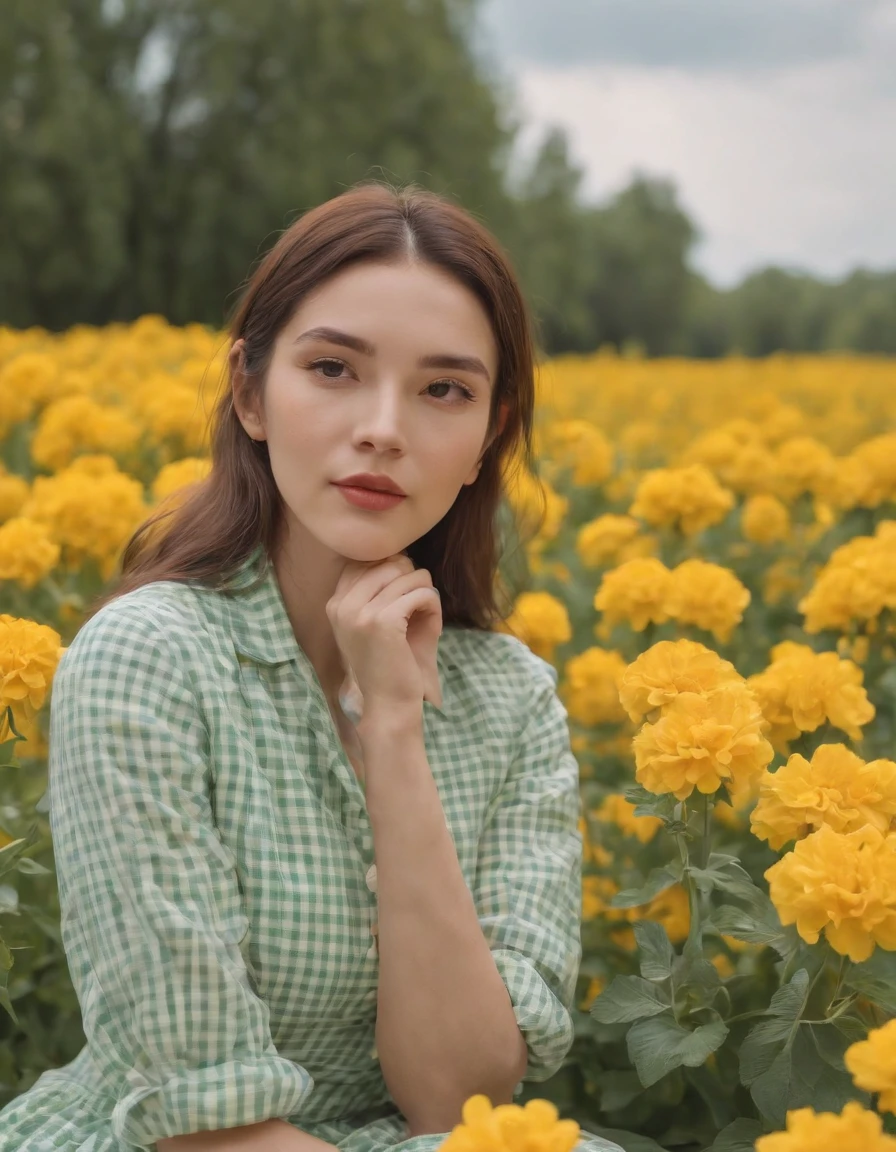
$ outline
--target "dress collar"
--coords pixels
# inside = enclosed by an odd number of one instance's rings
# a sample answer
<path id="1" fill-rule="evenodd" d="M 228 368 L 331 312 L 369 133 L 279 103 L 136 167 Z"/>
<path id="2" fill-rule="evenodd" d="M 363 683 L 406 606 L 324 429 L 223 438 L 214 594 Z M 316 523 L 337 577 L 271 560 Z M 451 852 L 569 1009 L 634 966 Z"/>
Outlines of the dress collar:
<path id="1" fill-rule="evenodd" d="M 228 579 L 222 592 L 228 605 L 234 646 L 239 652 L 257 662 L 270 665 L 293 661 L 310 667 L 310 662 L 297 640 L 288 615 L 274 568 L 263 546 L 259 545 L 238 567 Z M 453 681 L 462 671 L 451 653 L 454 628 L 446 627 L 439 641 L 437 659 L 443 702 L 441 708 L 426 700 L 423 705 L 446 717 L 456 716 L 459 704 Z"/>

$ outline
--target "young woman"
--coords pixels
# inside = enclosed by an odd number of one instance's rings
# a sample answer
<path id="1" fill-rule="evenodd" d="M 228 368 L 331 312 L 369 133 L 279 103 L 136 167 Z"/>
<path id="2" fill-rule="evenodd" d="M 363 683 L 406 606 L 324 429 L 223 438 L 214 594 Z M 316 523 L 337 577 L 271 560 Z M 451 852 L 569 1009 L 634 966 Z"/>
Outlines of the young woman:
<path id="1" fill-rule="evenodd" d="M 578 775 L 554 670 L 497 624 L 498 509 L 505 465 L 531 449 L 533 362 L 526 308 L 509 265 L 490 234 L 469 215 L 433 194 L 364 184 L 309 212 L 286 231 L 253 274 L 232 323 L 228 386 L 214 414 L 211 474 L 176 511 L 144 524 L 125 550 L 122 580 L 79 631 L 59 666 L 51 700 L 50 808 L 67 958 L 83 1015 L 87 1045 L 70 1065 L 48 1072 L 0 1114 L 0 1152 L 170 1152 L 435 1150 L 473 1093 L 510 1103 L 523 1080 L 544 1080 L 559 1067 L 573 1040 L 570 1012 L 579 961 L 580 867 Z M 617 1147 L 588 1137 L 582 1147 Z"/>

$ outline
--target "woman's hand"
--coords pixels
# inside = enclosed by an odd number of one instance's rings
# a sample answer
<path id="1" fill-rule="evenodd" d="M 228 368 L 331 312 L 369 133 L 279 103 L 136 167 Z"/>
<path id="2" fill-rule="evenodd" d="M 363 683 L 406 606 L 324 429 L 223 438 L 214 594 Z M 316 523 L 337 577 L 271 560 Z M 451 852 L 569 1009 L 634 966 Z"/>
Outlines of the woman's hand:
<path id="1" fill-rule="evenodd" d="M 338 645 L 349 666 L 349 681 L 342 687 L 351 704 L 354 684 L 363 698 L 363 711 L 421 705 L 425 698 L 441 707 L 442 701 L 436 658 L 438 641 L 443 629 L 440 598 L 427 569 L 417 569 L 403 552 L 374 563 L 348 561 L 326 609 Z"/>

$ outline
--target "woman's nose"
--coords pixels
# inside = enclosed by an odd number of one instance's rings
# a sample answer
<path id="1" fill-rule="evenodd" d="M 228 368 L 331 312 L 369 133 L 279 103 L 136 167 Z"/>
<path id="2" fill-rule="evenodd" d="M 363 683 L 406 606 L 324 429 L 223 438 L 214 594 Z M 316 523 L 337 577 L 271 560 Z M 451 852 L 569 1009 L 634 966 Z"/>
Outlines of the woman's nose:
<path id="1" fill-rule="evenodd" d="M 356 434 L 359 440 L 372 443 L 379 449 L 400 447 L 404 447 L 405 433 L 404 428 L 406 417 L 402 400 L 397 389 L 382 387 L 376 389 L 372 389 L 364 404 L 356 424 Z"/>

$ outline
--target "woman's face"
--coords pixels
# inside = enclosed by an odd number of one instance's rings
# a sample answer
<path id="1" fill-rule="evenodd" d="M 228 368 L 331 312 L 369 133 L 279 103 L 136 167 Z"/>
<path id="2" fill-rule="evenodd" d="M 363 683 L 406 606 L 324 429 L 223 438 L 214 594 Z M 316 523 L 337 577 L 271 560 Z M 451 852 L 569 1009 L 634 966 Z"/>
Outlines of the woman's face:
<path id="1" fill-rule="evenodd" d="M 442 270 L 421 263 L 363 263 L 344 269 L 307 296 L 277 338 L 262 400 L 252 412 L 234 394 L 239 418 L 250 437 L 267 439 L 273 475 L 284 500 L 290 536 L 307 533 L 337 555 L 360 561 L 376 561 L 404 550 L 444 517 L 464 485 L 475 482 L 485 442 L 492 393 L 498 367 L 498 350 L 487 314 L 474 294 Z M 388 510 L 371 510 L 353 505 L 334 483 L 357 473 L 386 474 L 407 496 Z M 232 364 L 238 364 L 239 341 L 232 352 Z"/>

